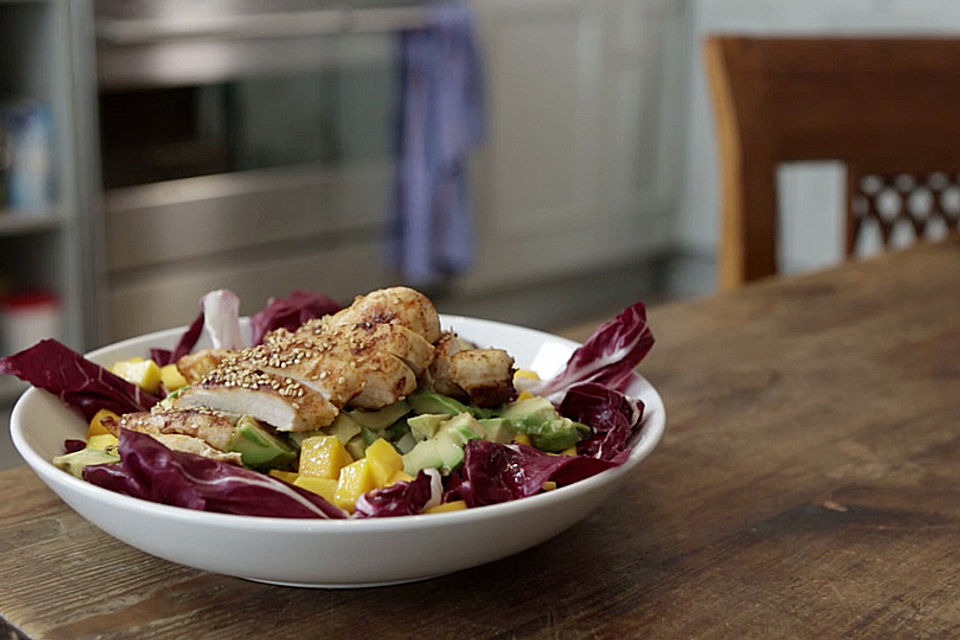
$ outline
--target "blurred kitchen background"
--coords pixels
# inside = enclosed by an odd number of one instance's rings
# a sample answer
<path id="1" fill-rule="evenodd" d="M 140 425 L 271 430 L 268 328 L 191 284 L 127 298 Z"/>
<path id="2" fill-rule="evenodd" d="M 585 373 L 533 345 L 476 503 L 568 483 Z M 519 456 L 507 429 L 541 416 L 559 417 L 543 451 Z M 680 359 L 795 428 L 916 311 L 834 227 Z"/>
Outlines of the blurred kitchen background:
<path id="1" fill-rule="evenodd" d="M 0 356 L 51 334 L 80 350 L 192 320 L 201 294 L 218 287 L 235 290 L 246 314 L 261 308 L 268 297 L 300 289 L 321 290 L 345 302 L 358 293 L 403 281 L 422 287 L 435 298 L 441 311 L 493 318 L 548 329 L 606 316 L 641 298 L 653 304 L 713 291 L 718 197 L 712 120 L 698 45 L 705 32 L 818 33 L 954 33 L 960 30 L 960 3 L 942 0 L 475 0 L 466 3 L 474 41 L 444 3 L 377 0 L 332 3 L 320 0 L 0 0 Z M 401 216 L 426 241 L 451 243 L 453 273 L 416 271 L 393 259 L 416 244 L 395 251 L 397 193 L 409 195 L 424 167 L 397 179 L 398 156 L 422 143 L 430 153 L 459 148 L 469 208 L 453 204 L 455 222 L 443 221 L 442 238 Z M 812 269 L 841 260 L 843 172 L 835 163 L 797 163 L 780 170 L 782 264 L 788 273 Z M 454 74 L 417 75 L 432 64 L 414 39 L 440 23 L 443 54 L 456 59 Z M 0 377 L 0 404 L 10 404 L 20 387 Z M 417 121 L 447 132 L 439 138 L 418 139 Z M 478 92 L 472 104 L 442 102 L 455 92 Z M 457 127 L 475 126 L 483 138 L 475 148 Z M 463 256 L 463 243 L 472 244 L 472 261 Z M 457 218 L 469 210 L 471 226 Z"/>

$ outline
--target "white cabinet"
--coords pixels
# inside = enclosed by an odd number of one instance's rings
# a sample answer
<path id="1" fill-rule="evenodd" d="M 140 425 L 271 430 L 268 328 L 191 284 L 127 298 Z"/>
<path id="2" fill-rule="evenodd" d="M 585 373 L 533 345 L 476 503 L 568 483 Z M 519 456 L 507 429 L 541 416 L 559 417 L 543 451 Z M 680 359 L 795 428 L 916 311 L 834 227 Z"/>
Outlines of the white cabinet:
<path id="1" fill-rule="evenodd" d="M 664 248 L 670 234 L 665 214 L 676 202 L 680 140 L 674 139 L 678 100 L 682 100 L 682 5 L 679 1 L 611 0 L 478 0 L 473 2 L 485 55 L 490 126 L 487 140 L 476 159 L 472 188 L 478 243 L 477 268 L 459 284 L 465 293 L 601 267 L 645 256 Z"/>

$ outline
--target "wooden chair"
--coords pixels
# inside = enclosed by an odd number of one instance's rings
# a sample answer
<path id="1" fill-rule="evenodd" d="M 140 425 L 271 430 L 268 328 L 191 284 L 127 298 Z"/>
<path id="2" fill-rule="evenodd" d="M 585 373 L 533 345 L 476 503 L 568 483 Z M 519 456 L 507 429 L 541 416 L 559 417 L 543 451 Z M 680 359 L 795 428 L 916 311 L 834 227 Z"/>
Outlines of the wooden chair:
<path id="1" fill-rule="evenodd" d="M 960 167 L 960 40 L 940 38 L 771 38 L 714 36 L 706 38 L 704 54 L 716 119 L 722 190 L 722 216 L 718 271 L 721 289 L 733 289 L 748 281 L 776 273 L 777 217 L 776 168 L 780 162 L 798 160 L 840 160 L 846 164 L 846 255 L 853 255 L 858 234 L 869 219 L 879 226 L 886 246 L 896 225 L 909 224 L 920 238 L 934 225 L 956 231 L 960 206 L 951 206 L 949 195 L 957 196 Z M 902 203 L 893 213 L 877 206 L 878 194 L 891 194 Z M 910 206 L 915 193 L 925 194 L 926 208 Z"/>

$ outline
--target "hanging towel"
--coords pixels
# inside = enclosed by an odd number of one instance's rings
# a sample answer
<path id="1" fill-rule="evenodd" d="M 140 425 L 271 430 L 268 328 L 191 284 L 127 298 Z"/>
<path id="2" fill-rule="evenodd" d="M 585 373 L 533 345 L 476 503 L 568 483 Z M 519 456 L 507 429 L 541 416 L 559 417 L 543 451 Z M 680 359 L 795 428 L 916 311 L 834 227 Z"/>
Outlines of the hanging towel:
<path id="1" fill-rule="evenodd" d="M 466 270 L 471 264 L 474 250 L 471 219 L 467 190 L 466 162 L 469 152 L 481 142 L 484 132 L 484 110 L 481 62 L 473 31 L 472 13 L 466 5 L 446 4 L 429 7 L 427 24 L 424 28 L 403 32 L 400 36 L 400 92 L 397 140 L 398 144 L 391 252 L 393 261 L 410 284 L 428 285 Z"/>

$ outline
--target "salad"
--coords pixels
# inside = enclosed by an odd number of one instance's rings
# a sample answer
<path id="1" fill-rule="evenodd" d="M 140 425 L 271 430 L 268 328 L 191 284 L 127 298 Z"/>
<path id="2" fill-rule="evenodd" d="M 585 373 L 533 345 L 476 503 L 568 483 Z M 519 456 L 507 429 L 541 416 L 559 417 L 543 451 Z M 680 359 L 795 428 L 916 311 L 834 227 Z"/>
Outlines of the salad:
<path id="1" fill-rule="evenodd" d="M 244 515 L 309 518 L 360 518 L 412 515 L 472 508 L 519 499 L 573 483 L 626 461 L 632 436 L 640 429 L 644 403 L 627 394 L 637 377 L 633 370 L 654 344 L 642 303 L 634 304 L 600 328 L 570 358 L 563 370 L 547 381 L 519 368 L 504 350 L 472 344 L 441 327 L 435 307 L 425 295 L 407 287 L 391 287 L 359 296 L 345 309 L 325 295 L 303 292 L 271 301 L 251 319 L 251 344 L 241 337 L 238 298 L 224 289 L 207 294 L 201 301 L 202 310 L 173 350 L 151 349 L 151 354 L 101 367 L 52 339 L 0 360 L 0 373 L 12 374 L 54 394 L 89 423 L 85 440 L 68 440 L 53 464 L 98 486 L 146 500 L 195 509 Z M 214 348 L 194 350 L 204 329 Z"/>

